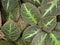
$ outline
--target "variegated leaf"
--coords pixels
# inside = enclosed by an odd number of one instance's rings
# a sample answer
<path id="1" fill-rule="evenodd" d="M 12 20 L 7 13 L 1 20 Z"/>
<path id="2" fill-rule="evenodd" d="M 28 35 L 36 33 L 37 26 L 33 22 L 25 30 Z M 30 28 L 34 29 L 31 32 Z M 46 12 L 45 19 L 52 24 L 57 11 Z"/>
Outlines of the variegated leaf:
<path id="1" fill-rule="evenodd" d="M 42 18 L 48 15 L 55 16 L 57 15 L 57 10 L 58 12 L 57 8 L 57 4 L 59 0 L 55 0 L 51 1 L 47 0 L 43 0 L 41 6 L 42 14 Z"/>
<path id="2" fill-rule="evenodd" d="M 2 4 L 3 7 L 6 12 L 9 12 L 13 10 L 18 4 L 18 0 L 1 0 Z"/>
<path id="3" fill-rule="evenodd" d="M 44 18 L 43 17 L 42 22 L 43 30 L 47 32 L 50 32 L 55 28 L 56 24 L 56 16 L 48 16 Z"/>
<path id="4" fill-rule="evenodd" d="M 53 34 L 55 33 L 50 33 L 50 37 L 53 44 L 54 42 L 54 45 L 60 45 L 60 41 L 57 37 L 57 35 L 54 35 L 57 33 Z"/>
<path id="5" fill-rule="evenodd" d="M 45 40 L 46 45 L 54 45 L 54 44 L 51 39 L 49 35 L 46 37 L 46 42 Z"/>
<path id="6" fill-rule="evenodd" d="M 11 16 L 12 14 L 11 18 L 12 20 L 17 21 L 18 21 L 20 14 L 19 6 L 15 7 L 11 12 Z"/>
<path id="7" fill-rule="evenodd" d="M 31 45 L 45 45 L 45 41 L 47 34 L 48 33 L 40 32 L 33 38 L 33 39 L 31 43 Z"/>
<path id="8" fill-rule="evenodd" d="M 16 44 L 17 45 L 25 45 L 22 39 L 23 38 L 20 39 L 15 42 Z"/>
<path id="9" fill-rule="evenodd" d="M 26 42 L 30 43 L 35 35 L 39 32 L 40 28 L 39 30 L 37 26 L 30 26 L 26 29 L 25 29 L 24 33 L 23 31 L 22 39 Z"/>
<path id="10" fill-rule="evenodd" d="M 2 30 L 5 35 L 6 38 L 12 41 L 15 41 L 19 38 L 21 31 L 20 29 L 14 21 L 10 20 L 9 20 L 3 25 Z"/>
<path id="11" fill-rule="evenodd" d="M 33 25 L 37 24 L 41 16 L 40 12 L 39 11 L 33 4 L 29 3 L 25 3 L 21 5 L 21 15 L 23 20 L 29 24 Z"/>

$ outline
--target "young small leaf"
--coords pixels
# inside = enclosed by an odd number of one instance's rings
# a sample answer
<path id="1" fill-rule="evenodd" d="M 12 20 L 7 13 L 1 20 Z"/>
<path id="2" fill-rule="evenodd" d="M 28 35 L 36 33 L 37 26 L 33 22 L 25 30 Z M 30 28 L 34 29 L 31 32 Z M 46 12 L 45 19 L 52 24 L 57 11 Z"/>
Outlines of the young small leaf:
<path id="1" fill-rule="evenodd" d="M 50 32 L 55 28 L 56 24 L 56 16 L 48 16 L 42 19 L 43 30 L 47 32 Z"/>
<path id="2" fill-rule="evenodd" d="M 4 33 L 6 38 L 12 41 L 13 41 L 17 40 L 20 35 L 21 31 L 20 29 L 14 21 L 10 20 L 9 20 L 3 25 L 2 30 Z"/>

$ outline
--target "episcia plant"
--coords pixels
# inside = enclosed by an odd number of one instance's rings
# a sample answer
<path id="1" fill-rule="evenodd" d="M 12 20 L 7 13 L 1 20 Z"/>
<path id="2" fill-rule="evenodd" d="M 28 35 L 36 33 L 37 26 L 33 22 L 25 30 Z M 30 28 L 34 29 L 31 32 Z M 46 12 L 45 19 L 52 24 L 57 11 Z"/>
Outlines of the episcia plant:
<path id="1" fill-rule="evenodd" d="M 8 16 L 5 18 L 7 18 L 6 22 L 1 26 L 1 31 L 3 32 L 4 36 L 4 38 L 0 38 L 0 45 L 60 45 L 60 35 L 59 37 L 60 33 L 60 22 L 57 22 L 58 9 L 57 8 L 58 4 L 60 1 L 60 0 L 1 0 L 4 11 L 5 9 L 6 15 L 3 16 Z"/>

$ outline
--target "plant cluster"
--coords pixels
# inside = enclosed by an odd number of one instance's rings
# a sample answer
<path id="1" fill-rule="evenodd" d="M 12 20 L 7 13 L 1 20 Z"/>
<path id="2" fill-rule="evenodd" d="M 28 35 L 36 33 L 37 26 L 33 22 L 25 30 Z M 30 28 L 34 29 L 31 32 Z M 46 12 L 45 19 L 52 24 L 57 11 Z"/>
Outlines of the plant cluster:
<path id="1" fill-rule="evenodd" d="M 0 34 L 0 45 L 60 45 L 60 22 L 57 22 L 57 18 L 59 10 L 58 12 L 58 5 L 60 2 L 60 0 L 1 0 L 2 6 L 3 8 L 3 12 L 5 13 L 2 14 L 3 24 L 4 25 L 0 26 L 1 27 Z"/>

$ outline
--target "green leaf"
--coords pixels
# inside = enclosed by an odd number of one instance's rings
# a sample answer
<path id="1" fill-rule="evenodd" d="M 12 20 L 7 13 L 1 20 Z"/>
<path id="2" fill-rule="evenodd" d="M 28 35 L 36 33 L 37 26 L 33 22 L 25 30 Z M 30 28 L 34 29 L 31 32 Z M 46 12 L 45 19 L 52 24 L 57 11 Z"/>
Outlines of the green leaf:
<path id="1" fill-rule="evenodd" d="M 25 45 L 22 39 L 23 38 L 20 39 L 16 41 L 16 45 Z"/>
<path id="2" fill-rule="evenodd" d="M 57 8 L 57 4 L 59 0 L 55 0 L 51 1 L 47 0 L 43 0 L 41 5 L 42 11 L 42 16 L 43 14 L 42 18 L 48 15 L 54 16 L 57 15 L 57 10 L 58 12 Z"/>
<path id="3" fill-rule="evenodd" d="M 39 11 L 35 6 L 30 3 L 25 3 L 21 5 L 21 15 L 23 20 L 29 24 L 33 25 L 37 24 L 41 16 L 40 12 Z"/>
<path id="4" fill-rule="evenodd" d="M 18 0 L 1 0 L 2 2 L 3 7 L 6 12 L 9 12 L 13 10 L 18 4 Z"/>
<path id="5" fill-rule="evenodd" d="M 10 20 L 9 20 L 3 25 L 2 30 L 4 33 L 6 38 L 12 41 L 14 41 L 18 39 L 20 35 L 21 31 L 20 29 L 14 21 Z"/>
<path id="6" fill-rule="evenodd" d="M 48 33 L 40 32 L 33 38 L 31 45 L 45 45 L 45 41 L 47 34 Z"/>
<path id="7" fill-rule="evenodd" d="M 57 22 L 57 24 L 55 30 L 56 30 L 60 31 L 60 22 Z"/>
<path id="8" fill-rule="evenodd" d="M 3 40 L 0 40 L 0 45 L 15 45 L 11 43 Z"/>
<path id="9" fill-rule="evenodd" d="M 42 19 L 43 30 L 47 32 L 50 32 L 55 28 L 56 24 L 56 16 L 48 16 Z"/>
<path id="10" fill-rule="evenodd" d="M 41 0 L 21 0 L 24 2 L 28 2 L 36 5 L 37 6 L 39 6 L 41 2 Z"/>
<path id="11" fill-rule="evenodd" d="M 46 42 L 45 40 L 46 45 L 54 45 L 54 44 L 51 39 L 49 35 L 49 33 L 46 38 Z"/>
<path id="12" fill-rule="evenodd" d="M 51 32 L 50 37 L 52 39 L 52 43 L 53 41 L 55 45 L 60 45 L 60 40 L 58 40 L 56 36 L 54 36 L 56 35 L 52 33 Z"/>
<path id="13" fill-rule="evenodd" d="M 12 20 L 17 21 L 18 21 L 20 14 L 19 6 L 18 6 L 12 10 L 11 13 L 12 16 L 11 17 Z"/>
<path id="14" fill-rule="evenodd" d="M 22 38 L 25 42 L 31 42 L 34 36 L 38 33 L 40 29 L 39 30 L 37 26 L 30 26 L 26 29 L 25 30 L 23 33 Z"/>

